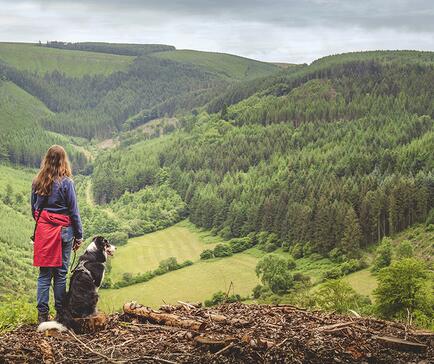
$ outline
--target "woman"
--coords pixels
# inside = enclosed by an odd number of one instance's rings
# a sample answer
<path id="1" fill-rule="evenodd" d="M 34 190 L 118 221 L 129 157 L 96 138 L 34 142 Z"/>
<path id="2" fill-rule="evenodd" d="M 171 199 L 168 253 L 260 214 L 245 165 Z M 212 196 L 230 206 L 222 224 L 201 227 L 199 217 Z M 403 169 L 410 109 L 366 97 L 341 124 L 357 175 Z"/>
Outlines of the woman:
<path id="1" fill-rule="evenodd" d="M 82 226 L 76 196 L 70 165 L 66 152 L 61 146 L 53 145 L 48 150 L 41 164 L 41 168 L 33 181 L 31 199 L 32 215 L 36 221 L 34 239 L 34 260 L 33 265 L 40 267 L 37 288 L 37 299 L 38 319 L 40 323 L 48 320 L 49 305 L 49 290 L 52 278 L 54 282 L 54 295 L 56 312 L 61 313 L 63 297 L 66 291 L 66 277 L 72 248 L 76 251 L 82 242 Z"/>

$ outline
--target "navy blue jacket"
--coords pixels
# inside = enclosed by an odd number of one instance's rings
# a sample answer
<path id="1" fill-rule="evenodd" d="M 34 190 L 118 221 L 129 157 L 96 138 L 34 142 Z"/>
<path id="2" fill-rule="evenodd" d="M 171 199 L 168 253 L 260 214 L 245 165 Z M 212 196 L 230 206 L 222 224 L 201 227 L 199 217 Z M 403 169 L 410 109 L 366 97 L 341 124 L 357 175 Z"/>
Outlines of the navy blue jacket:
<path id="1" fill-rule="evenodd" d="M 71 178 L 65 177 L 58 181 L 53 182 L 52 191 L 43 209 L 52 212 L 70 216 L 70 217 L 75 239 L 81 239 L 83 235 L 82 230 L 82 225 L 78 207 L 74 183 Z M 32 216 L 34 216 L 34 212 L 40 208 L 44 201 L 45 197 L 37 194 L 32 188 L 31 200 Z"/>

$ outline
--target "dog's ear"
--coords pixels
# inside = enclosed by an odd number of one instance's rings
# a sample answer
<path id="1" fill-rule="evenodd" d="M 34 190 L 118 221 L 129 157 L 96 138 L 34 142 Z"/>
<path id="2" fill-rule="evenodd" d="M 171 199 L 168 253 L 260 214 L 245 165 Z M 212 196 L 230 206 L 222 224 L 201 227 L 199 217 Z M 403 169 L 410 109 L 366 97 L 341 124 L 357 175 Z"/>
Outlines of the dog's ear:
<path id="1" fill-rule="evenodd" d="M 104 245 L 104 239 L 105 241 L 104 237 L 100 236 L 95 236 L 93 239 L 93 243 L 94 241 L 95 245 L 100 246 Z"/>

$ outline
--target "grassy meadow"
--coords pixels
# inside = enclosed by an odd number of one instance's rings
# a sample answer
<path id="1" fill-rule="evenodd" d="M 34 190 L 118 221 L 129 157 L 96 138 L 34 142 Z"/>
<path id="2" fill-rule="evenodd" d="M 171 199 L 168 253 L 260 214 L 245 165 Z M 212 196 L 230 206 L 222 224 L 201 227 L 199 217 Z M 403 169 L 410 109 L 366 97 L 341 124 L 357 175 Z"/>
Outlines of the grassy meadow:
<path id="1" fill-rule="evenodd" d="M 72 77 L 79 77 L 85 75 L 100 74 L 107 75 L 127 68 L 131 63 L 135 57 L 92 52 L 55 49 L 28 43 L 0 43 L 0 60 L 19 69 L 42 74 L 56 70 Z"/>
<path id="2" fill-rule="evenodd" d="M 127 245 L 118 247 L 116 255 L 111 264 L 112 268 L 110 275 L 113 281 L 117 281 L 121 279 L 123 273 L 128 272 L 134 275 L 148 271 L 153 270 L 158 267 L 159 262 L 170 257 L 176 257 L 179 263 L 187 260 L 198 261 L 201 252 L 205 249 L 212 249 L 218 239 L 217 237 L 211 237 L 211 242 L 205 242 L 202 236 L 192 231 L 187 222 L 184 221 L 169 228 L 134 238 L 130 239 Z"/>
<path id="3" fill-rule="evenodd" d="M 214 72 L 229 79 L 250 79 L 270 75 L 279 69 L 276 65 L 245 58 L 228 54 L 211 52 L 207 52 L 191 50 L 177 50 L 173 51 L 170 51 L 154 53 L 153 56 L 161 58 L 184 63 L 188 63 L 205 68 L 210 72 Z"/>
<path id="4" fill-rule="evenodd" d="M 219 290 L 227 291 L 232 280 L 235 293 L 247 296 L 259 282 L 254 271 L 258 259 L 248 254 L 242 253 L 226 258 L 196 262 L 191 266 L 159 276 L 147 282 L 134 285 L 119 289 L 101 289 L 99 293 L 101 298 L 99 305 L 103 311 L 110 312 L 120 309 L 125 302 L 133 300 L 148 306 L 156 308 L 165 303 L 175 303 L 179 300 L 194 302 L 203 301 Z M 117 258 L 113 257 L 113 265 Z"/>
<path id="5" fill-rule="evenodd" d="M 371 273 L 370 268 L 368 268 L 350 274 L 342 279 L 349 283 L 358 293 L 363 295 L 368 296 L 372 299 L 373 297 L 372 293 L 378 284 L 376 277 Z"/>

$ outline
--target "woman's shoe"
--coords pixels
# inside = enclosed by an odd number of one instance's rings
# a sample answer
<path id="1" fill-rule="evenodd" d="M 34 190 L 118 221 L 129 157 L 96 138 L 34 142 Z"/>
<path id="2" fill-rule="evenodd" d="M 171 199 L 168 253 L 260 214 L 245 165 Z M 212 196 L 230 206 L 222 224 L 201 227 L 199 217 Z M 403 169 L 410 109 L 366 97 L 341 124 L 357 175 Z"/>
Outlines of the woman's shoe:
<path id="1" fill-rule="evenodd" d="M 49 316 L 48 312 L 38 312 L 38 323 L 40 324 L 44 322 L 49 321 Z"/>

